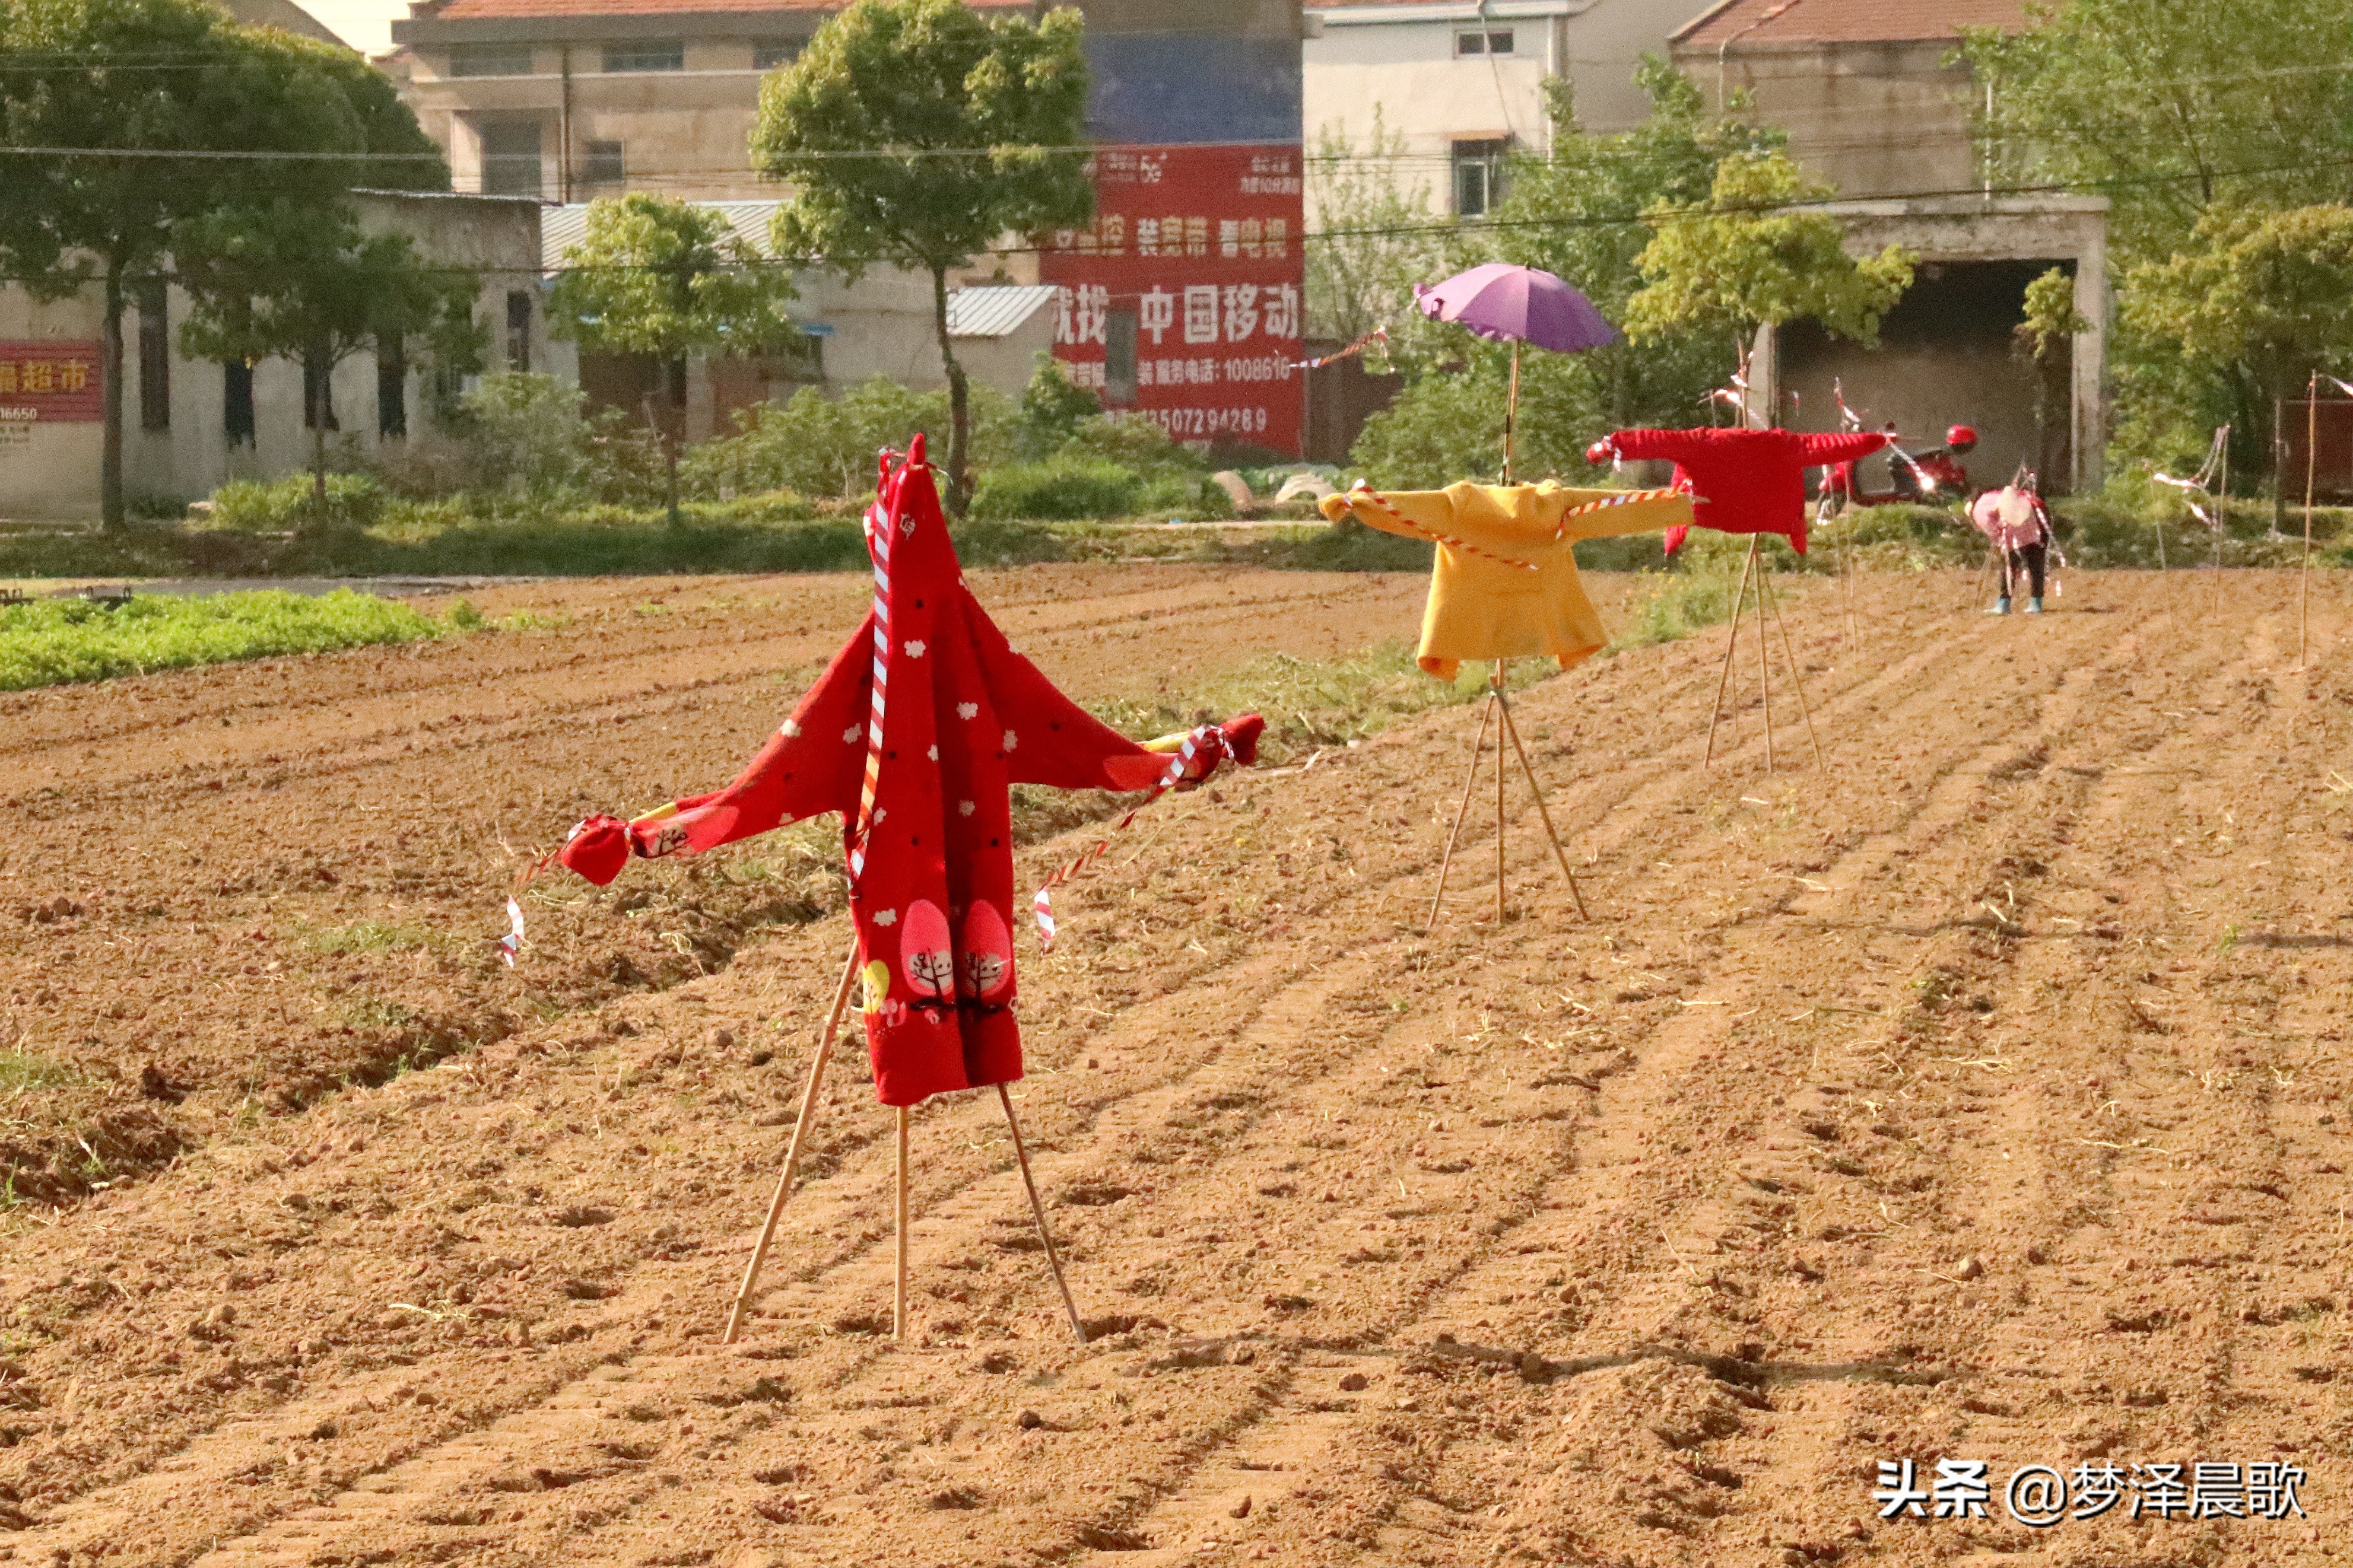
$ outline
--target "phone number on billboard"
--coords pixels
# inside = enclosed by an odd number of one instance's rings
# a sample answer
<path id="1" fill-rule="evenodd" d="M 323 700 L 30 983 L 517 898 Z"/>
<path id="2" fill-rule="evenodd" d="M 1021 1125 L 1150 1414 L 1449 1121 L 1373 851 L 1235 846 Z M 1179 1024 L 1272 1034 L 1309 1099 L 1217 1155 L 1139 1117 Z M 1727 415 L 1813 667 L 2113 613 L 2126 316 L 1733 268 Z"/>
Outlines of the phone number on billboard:
<path id="1" fill-rule="evenodd" d="M 1200 438 L 1222 435 L 1260 435 L 1269 430 L 1269 412 L 1264 406 L 1213 408 L 1192 407 L 1139 409 L 1140 414 L 1160 424 L 1173 439 Z"/>

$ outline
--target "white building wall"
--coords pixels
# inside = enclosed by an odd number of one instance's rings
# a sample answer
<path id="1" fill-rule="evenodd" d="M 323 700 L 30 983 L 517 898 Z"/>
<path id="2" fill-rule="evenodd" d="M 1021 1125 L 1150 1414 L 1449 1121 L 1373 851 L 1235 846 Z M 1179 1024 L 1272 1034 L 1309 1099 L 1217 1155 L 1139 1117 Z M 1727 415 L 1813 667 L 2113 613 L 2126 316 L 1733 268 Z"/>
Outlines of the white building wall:
<path id="1" fill-rule="evenodd" d="M 1353 147 L 1369 146 L 1377 107 L 1386 131 L 1404 138 L 1404 150 L 1438 196 L 1449 190 L 1443 161 L 1456 142 L 1509 136 L 1520 148 L 1541 152 L 1550 142 L 1544 83 L 1556 75 L 1570 79 L 1584 128 L 1605 132 L 1627 129 L 1647 117 L 1648 100 L 1632 81 L 1641 54 L 1667 55 L 1669 35 L 1703 7 L 1700 0 L 1491 0 L 1486 4 L 1387 4 L 1328 6 L 1310 11 L 1311 33 L 1303 45 L 1304 122 L 1311 145 L 1327 127 L 1338 127 Z M 1456 34 L 1482 27 L 1508 26 L 1514 33 L 1514 53 L 1507 57 L 1457 57 Z"/>

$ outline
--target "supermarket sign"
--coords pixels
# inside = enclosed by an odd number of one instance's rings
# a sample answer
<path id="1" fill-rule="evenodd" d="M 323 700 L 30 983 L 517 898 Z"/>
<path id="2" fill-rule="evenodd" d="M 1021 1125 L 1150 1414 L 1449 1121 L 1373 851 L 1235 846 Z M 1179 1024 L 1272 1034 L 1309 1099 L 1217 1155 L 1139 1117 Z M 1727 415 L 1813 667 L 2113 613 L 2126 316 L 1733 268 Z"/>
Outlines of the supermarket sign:
<path id="1" fill-rule="evenodd" d="M 96 341 L 50 340 L 0 342 L 0 424 L 100 423 L 105 418 L 100 346 Z"/>

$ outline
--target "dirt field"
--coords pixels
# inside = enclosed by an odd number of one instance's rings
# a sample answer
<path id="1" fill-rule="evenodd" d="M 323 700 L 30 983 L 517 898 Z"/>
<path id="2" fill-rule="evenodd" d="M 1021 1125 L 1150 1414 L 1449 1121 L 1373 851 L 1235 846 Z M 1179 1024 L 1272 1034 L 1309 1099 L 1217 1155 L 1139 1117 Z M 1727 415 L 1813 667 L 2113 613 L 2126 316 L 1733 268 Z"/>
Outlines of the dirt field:
<path id="1" fill-rule="evenodd" d="M 1436 711 L 1302 773 L 1245 778 L 1155 808 L 1098 879 L 1063 897 L 1057 952 L 1022 950 L 1026 1131 L 1094 1344 L 1068 1343 L 993 1097 L 936 1100 L 915 1115 L 914 1339 L 890 1342 L 890 1129 L 853 1058 L 837 1071 L 747 1342 L 717 1346 L 845 937 L 839 918 L 761 933 L 736 882 L 624 878 L 656 901 L 554 909 L 516 977 L 467 946 L 305 947 L 301 932 L 437 926 L 480 937 L 512 860 L 586 806 L 639 802 L 724 775 L 857 612 L 858 584 L 731 586 L 776 608 L 727 614 L 707 585 L 578 594 L 569 631 L 135 682 L 6 703 L 11 896 L 32 914 L 0 946 L 25 1047 L 123 1076 L 122 1111 L 181 1156 L 59 1210 L 17 1209 L 0 1268 L 0 1556 L 37 1563 L 1078 1563 L 2319 1564 L 2348 1554 L 2345 1109 L 2353 653 L 2335 578 L 2315 594 L 2313 668 L 2297 670 L 2291 577 L 2234 574 L 2221 614 L 2182 575 L 2078 575 L 2042 622 L 1978 616 L 1957 576 L 1866 581 L 1854 639 L 1821 587 L 1791 623 L 1828 766 L 1815 769 L 1778 684 L 1780 772 L 1766 772 L 1748 646 L 1728 757 L 1698 766 L 1724 633 L 1598 662 L 1517 703 L 1597 919 L 1577 922 L 1524 792 L 1512 793 L 1511 919 L 1493 921 L 1493 805 L 1476 809 L 1448 920 L 1419 933 L 1466 751 L 1467 710 Z M 1277 644 L 1324 655 L 1410 626 L 1417 583 L 1113 571 L 1012 574 L 978 586 L 1051 672 L 1089 694 Z M 2103 1516 L 2030 1530 L 2000 1500 L 2020 1466 L 2295 1465 L 2305 1514 L 2282 1521 Z M 1985 1460 L 1989 1518 L 1883 1521 L 1871 1498 L 1880 1461 Z M 380 1047 L 421 1016 L 495 1042 L 390 1078 Z M 150 1059 L 184 1100 L 138 1097 Z"/>

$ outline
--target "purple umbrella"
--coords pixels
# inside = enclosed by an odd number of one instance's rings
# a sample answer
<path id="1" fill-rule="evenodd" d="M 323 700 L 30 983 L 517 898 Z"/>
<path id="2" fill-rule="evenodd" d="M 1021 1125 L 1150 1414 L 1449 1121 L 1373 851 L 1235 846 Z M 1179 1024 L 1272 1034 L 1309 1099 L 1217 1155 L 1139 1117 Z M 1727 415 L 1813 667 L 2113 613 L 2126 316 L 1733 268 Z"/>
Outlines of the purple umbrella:
<path id="1" fill-rule="evenodd" d="M 1579 290 L 1551 272 L 1498 261 L 1479 266 L 1436 285 L 1415 285 L 1416 302 L 1430 320 L 1456 323 L 1484 338 L 1514 345 L 1504 436 L 1504 479 L 1511 479 L 1513 426 L 1515 421 L 1521 343 L 1529 343 L 1556 352 L 1575 353 L 1615 343 L 1620 336 Z"/>

